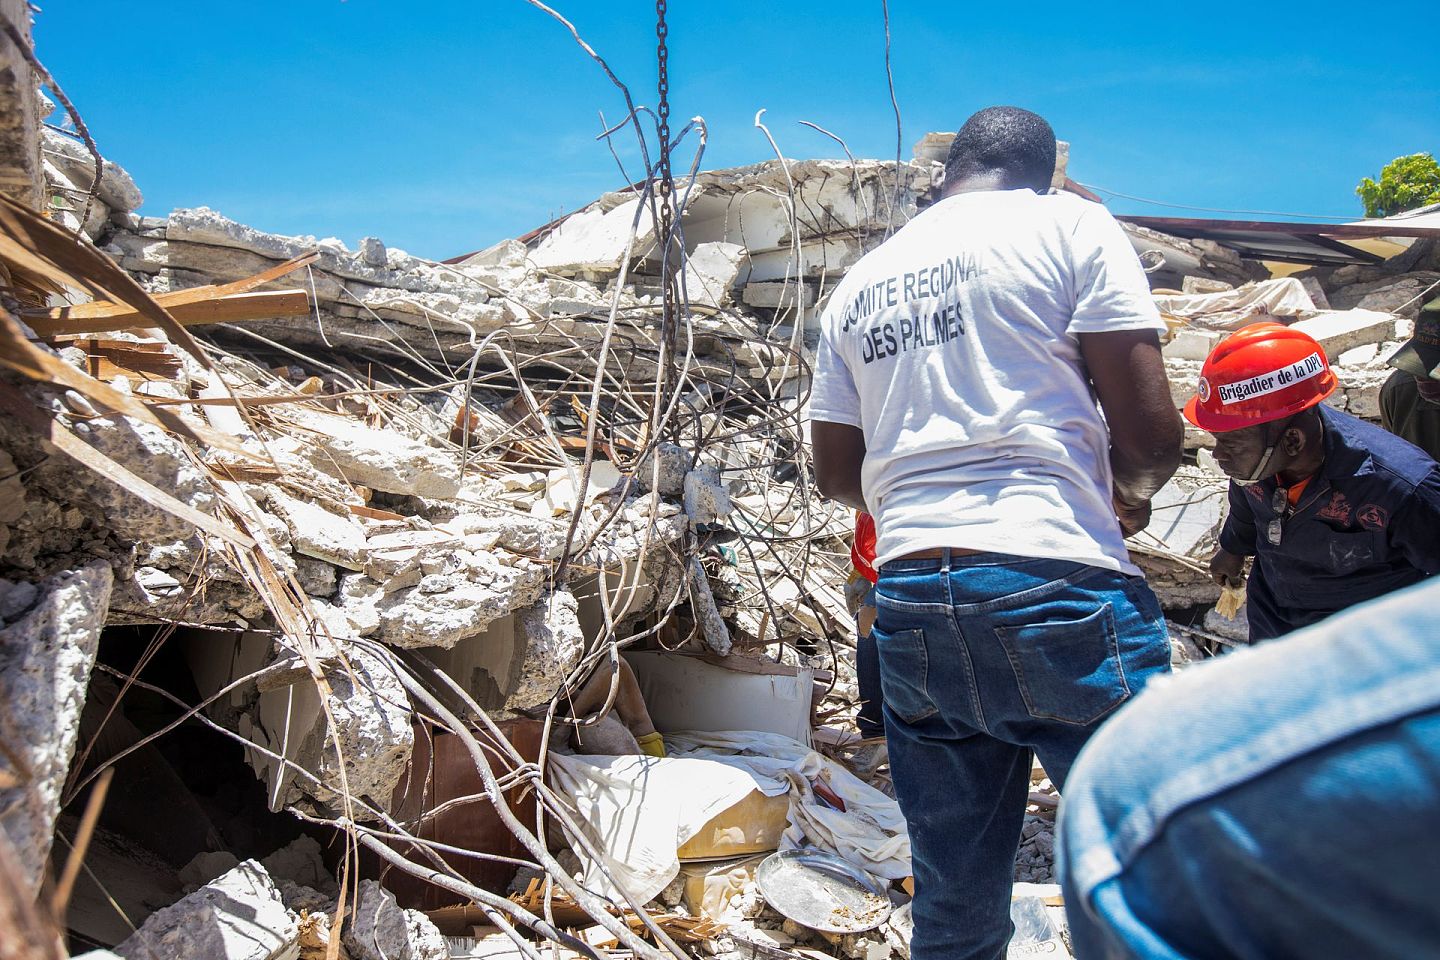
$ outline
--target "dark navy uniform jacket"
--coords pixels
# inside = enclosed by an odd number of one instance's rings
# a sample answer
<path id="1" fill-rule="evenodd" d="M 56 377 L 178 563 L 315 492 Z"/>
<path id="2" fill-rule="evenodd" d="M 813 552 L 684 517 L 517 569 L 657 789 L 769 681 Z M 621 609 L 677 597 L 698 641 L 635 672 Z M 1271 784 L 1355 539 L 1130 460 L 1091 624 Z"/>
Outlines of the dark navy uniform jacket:
<path id="1" fill-rule="evenodd" d="M 1372 424 L 1322 405 L 1324 461 L 1290 516 L 1282 518 L 1280 544 L 1270 544 L 1267 527 L 1277 516 L 1273 504 L 1277 484 L 1274 477 L 1246 487 L 1231 483 L 1229 491 L 1230 512 L 1220 534 L 1220 547 L 1233 554 L 1256 556 L 1246 593 L 1251 642 L 1272 638 L 1316 622 L 1336 612 L 1412 584 L 1440 571 L 1440 467 L 1424 451 Z"/>

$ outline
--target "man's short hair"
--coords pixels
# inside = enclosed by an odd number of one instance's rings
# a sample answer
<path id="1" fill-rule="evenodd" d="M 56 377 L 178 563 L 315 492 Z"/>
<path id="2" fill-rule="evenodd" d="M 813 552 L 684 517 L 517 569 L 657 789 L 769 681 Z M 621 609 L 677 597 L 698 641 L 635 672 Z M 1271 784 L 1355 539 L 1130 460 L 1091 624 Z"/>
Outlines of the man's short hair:
<path id="1" fill-rule="evenodd" d="M 980 110 L 971 116 L 956 135 L 948 153 L 945 170 L 945 184 L 955 184 L 973 176 L 1002 173 L 1007 187 L 1012 189 L 1028 187 L 1040 192 L 1046 191 L 1051 183 L 1056 161 L 1056 139 L 1050 124 L 1037 114 L 1017 107 L 997 106 Z"/>

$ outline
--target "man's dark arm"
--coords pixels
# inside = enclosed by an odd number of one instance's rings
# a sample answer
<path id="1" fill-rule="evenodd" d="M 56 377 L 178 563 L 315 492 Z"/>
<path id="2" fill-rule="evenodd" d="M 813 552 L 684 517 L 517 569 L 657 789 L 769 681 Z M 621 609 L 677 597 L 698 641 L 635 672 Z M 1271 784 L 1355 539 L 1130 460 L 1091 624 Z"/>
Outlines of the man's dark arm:
<path id="1" fill-rule="evenodd" d="M 1218 538 L 1221 549 L 1238 556 L 1251 556 L 1257 553 L 1257 536 L 1258 532 L 1253 509 L 1242 487 L 1232 482 L 1227 491 L 1229 509 Z"/>
<path id="2" fill-rule="evenodd" d="M 817 485 L 822 495 L 856 509 L 868 512 L 861 489 L 861 470 L 866 452 L 864 434 L 859 428 L 846 424 L 816 420 L 811 420 L 812 453 Z"/>
<path id="3" fill-rule="evenodd" d="M 1144 504 L 1164 486 L 1179 466 L 1183 450 L 1183 424 L 1171 396 L 1157 334 L 1153 329 L 1078 334 L 1081 351 L 1110 429 L 1110 459 L 1117 499 L 1129 507 Z"/>

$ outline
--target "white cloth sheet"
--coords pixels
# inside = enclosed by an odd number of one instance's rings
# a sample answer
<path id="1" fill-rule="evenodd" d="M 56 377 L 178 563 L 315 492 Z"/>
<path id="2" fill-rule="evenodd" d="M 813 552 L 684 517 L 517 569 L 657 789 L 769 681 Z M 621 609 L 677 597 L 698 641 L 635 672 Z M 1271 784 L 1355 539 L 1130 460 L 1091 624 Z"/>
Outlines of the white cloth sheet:
<path id="1" fill-rule="evenodd" d="M 707 822 L 757 788 L 769 797 L 789 793 L 789 824 L 782 840 L 782 849 L 812 846 L 839 856 L 877 877 L 895 880 L 911 875 L 908 833 L 896 802 L 832 761 L 789 737 L 765 732 L 739 731 L 731 732 L 688 732 L 666 735 L 667 758 L 551 755 L 549 769 L 554 788 L 571 802 L 591 843 L 602 853 L 598 863 L 578 851 L 585 866 L 584 884 L 601 895 L 614 896 L 618 893 L 602 875 L 602 866 L 641 904 L 653 898 L 679 873 L 677 850 Z M 816 797 L 810 783 L 818 778 L 845 802 L 844 814 Z"/>
<path id="2" fill-rule="evenodd" d="M 1162 313 L 1182 318 L 1201 328 L 1212 330 L 1234 330 L 1251 323 L 1270 320 L 1286 323 L 1313 315 L 1317 309 L 1312 299 L 1299 280 L 1292 277 L 1284 277 L 1247 284 L 1234 290 L 1203 294 L 1155 296 L 1155 304 Z"/>

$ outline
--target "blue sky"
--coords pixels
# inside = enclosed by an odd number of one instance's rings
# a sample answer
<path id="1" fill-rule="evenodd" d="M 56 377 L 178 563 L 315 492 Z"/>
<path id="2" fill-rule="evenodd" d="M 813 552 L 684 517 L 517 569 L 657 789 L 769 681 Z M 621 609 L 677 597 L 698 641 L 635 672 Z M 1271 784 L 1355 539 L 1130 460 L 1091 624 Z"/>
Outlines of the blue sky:
<path id="1" fill-rule="evenodd" d="M 80 109 L 105 155 L 126 167 L 140 184 L 150 216 L 201 203 L 264 230 L 338 237 L 352 247 L 366 234 L 421 255 L 444 259 L 524 232 L 625 182 L 598 133 L 600 110 L 613 121 L 624 113 L 620 95 L 562 27 L 522 0 L 248 0 L 223 4 L 201 0 L 49 0 L 35 21 L 38 52 Z M 1008 102 L 1041 112 L 1072 145 L 1070 173 L 1078 180 L 1136 196 L 1195 206 L 1359 217 L 1354 184 L 1400 153 L 1440 152 L 1440 70 L 1396 29 L 1433 20 L 1434 3 L 1392 3 L 1376 16 L 1350 4 L 1118 4 L 1098 12 L 1080 4 L 945 4 L 891 0 L 892 53 L 905 152 L 927 130 L 953 130 L 977 107 Z M 855 156 L 894 156 L 896 131 L 885 79 L 880 0 L 671 1 L 671 100 L 675 119 L 703 115 L 711 132 L 702 167 L 723 167 L 767 159 L 771 149 L 751 121 L 759 108 L 787 157 L 836 156 L 835 144 L 798 123 L 808 119 L 844 137 Z M 552 0 L 630 87 L 637 103 L 654 103 L 654 4 L 632 0 Z M 1114 198 L 1116 212 L 1203 216 Z M 635 150 L 627 143 L 620 154 L 635 173 Z M 689 167 L 691 140 L 676 167 Z"/>

